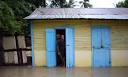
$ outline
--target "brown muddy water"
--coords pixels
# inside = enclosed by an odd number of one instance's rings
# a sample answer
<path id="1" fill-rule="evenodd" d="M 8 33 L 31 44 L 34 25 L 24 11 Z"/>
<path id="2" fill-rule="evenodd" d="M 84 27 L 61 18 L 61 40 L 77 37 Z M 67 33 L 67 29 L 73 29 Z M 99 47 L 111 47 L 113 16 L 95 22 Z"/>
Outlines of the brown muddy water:
<path id="1" fill-rule="evenodd" d="M 128 77 L 128 67 L 121 67 L 105 68 L 87 68 L 85 67 L 81 68 L 83 67 L 79 68 L 70 68 L 68 69 L 60 67 L 53 68 L 41 67 L 33 67 L 29 66 L 28 68 L 28 66 L 24 67 L 13 66 L 9 67 L 11 66 L 7 66 L 5 67 L 0 67 L 0 77 Z"/>

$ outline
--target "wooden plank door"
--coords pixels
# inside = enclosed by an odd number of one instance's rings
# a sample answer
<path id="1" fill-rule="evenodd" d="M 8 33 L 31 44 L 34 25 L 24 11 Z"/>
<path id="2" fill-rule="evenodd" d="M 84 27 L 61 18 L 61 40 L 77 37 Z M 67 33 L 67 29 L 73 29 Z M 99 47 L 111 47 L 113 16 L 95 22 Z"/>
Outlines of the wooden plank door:
<path id="1" fill-rule="evenodd" d="M 66 28 L 66 67 L 69 68 L 74 66 L 74 51 L 75 53 L 74 48 L 74 30 L 71 28 Z"/>
<path id="2" fill-rule="evenodd" d="M 109 67 L 110 65 L 110 29 L 108 27 L 104 27 L 98 26 L 97 27 L 93 27 L 92 30 L 92 43 L 93 57 L 93 66 L 96 67 Z"/>
<path id="3" fill-rule="evenodd" d="M 55 67 L 56 65 L 56 33 L 54 29 L 46 29 L 46 62 L 48 67 Z"/>
<path id="4" fill-rule="evenodd" d="M 92 30 L 92 43 L 93 57 L 93 66 L 96 67 L 100 65 L 101 63 L 99 62 L 101 62 L 100 58 L 101 60 L 100 56 L 101 58 L 100 54 L 101 42 L 101 36 L 100 27 L 96 26 L 97 27 L 93 27 Z"/>
<path id="5" fill-rule="evenodd" d="M 101 40 L 102 46 L 101 50 L 102 48 L 102 52 L 105 52 L 103 54 L 104 58 L 102 59 L 105 59 L 101 62 L 103 62 L 103 66 L 108 67 L 112 66 L 111 65 L 111 53 L 110 55 L 111 51 L 110 53 L 111 48 L 110 43 L 110 28 L 105 26 L 102 26 L 101 29 L 102 36 L 101 34 L 102 38 L 102 42 Z"/>

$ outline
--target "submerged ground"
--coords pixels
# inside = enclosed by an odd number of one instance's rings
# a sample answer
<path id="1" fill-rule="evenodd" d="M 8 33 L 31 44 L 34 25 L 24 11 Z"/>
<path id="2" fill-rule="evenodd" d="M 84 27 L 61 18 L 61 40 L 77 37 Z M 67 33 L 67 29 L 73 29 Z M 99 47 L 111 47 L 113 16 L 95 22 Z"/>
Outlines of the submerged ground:
<path id="1" fill-rule="evenodd" d="M 0 77 L 128 77 L 128 67 L 121 67 L 105 68 L 73 68 L 67 69 L 60 67 L 55 68 L 39 67 L 34 67 L 28 66 L 30 67 L 26 66 L 24 67 L 14 66 L 8 66 L 4 67 L 0 67 Z"/>

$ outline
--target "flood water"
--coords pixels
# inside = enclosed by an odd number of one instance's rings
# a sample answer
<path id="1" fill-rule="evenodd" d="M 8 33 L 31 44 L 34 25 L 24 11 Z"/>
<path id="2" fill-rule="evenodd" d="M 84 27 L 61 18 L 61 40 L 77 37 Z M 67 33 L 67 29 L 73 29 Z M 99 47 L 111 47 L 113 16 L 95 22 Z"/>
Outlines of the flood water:
<path id="1" fill-rule="evenodd" d="M 62 67 L 53 68 L 41 67 L 33 67 L 29 66 L 28 68 L 28 66 L 24 67 L 13 66 L 9 67 L 11 66 L 7 66 L 5 67 L 0 67 L 0 77 L 128 77 L 128 67 L 121 67 L 105 68 L 88 68 L 90 67 L 86 68 L 71 68 L 67 69 Z"/>

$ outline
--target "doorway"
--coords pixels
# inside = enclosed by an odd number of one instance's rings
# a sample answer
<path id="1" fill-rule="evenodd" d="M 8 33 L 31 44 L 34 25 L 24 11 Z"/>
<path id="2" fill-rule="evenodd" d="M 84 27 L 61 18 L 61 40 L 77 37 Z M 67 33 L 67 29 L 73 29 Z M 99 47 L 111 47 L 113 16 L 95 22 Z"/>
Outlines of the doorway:
<path id="1" fill-rule="evenodd" d="M 65 29 L 56 29 L 56 66 L 59 67 L 57 66 L 62 67 L 66 67 L 66 42 Z"/>
<path id="2" fill-rule="evenodd" d="M 68 68 L 74 67 L 74 64 L 75 64 L 74 54 L 75 55 L 75 46 L 74 45 L 75 43 L 74 43 L 74 38 L 75 36 L 74 36 L 74 29 L 73 28 L 63 28 L 63 29 L 49 29 L 50 28 L 46 29 L 46 62 L 48 67 L 55 67 L 61 65 L 61 62 L 63 62 L 63 64 L 62 64 L 63 66 L 66 66 Z M 62 59 L 60 60 L 57 58 L 57 53 L 56 52 L 57 52 L 57 48 L 56 47 L 58 46 L 56 44 L 58 44 L 56 43 L 57 42 L 57 39 L 59 37 L 63 38 L 65 43 L 63 44 L 64 46 L 61 46 L 64 51 L 64 55 L 63 55 L 64 56 L 64 59 L 61 58 L 61 56 L 60 56 L 60 59 Z M 57 37 L 58 34 L 60 35 Z M 59 63 L 59 61 L 61 61 L 61 62 Z M 63 60 L 63 61 L 61 61 L 61 60 Z M 58 62 L 57 62 L 58 61 Z"/>

